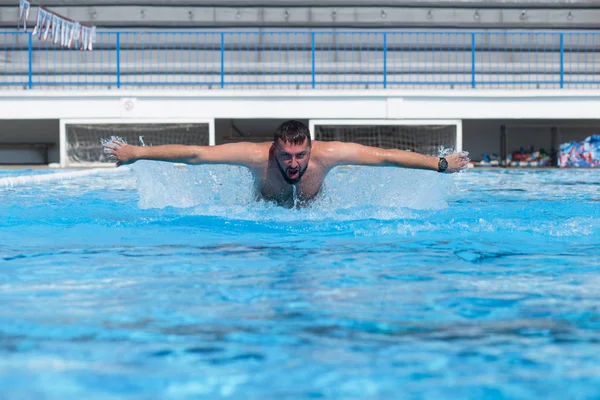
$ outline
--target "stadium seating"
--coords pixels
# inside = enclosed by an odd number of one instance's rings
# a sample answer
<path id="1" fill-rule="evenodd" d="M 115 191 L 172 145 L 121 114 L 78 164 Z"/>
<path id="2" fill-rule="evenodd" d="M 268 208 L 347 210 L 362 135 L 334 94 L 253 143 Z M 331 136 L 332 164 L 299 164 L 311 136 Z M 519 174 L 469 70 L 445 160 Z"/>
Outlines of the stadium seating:
<path id="1" fill-rule="evenodd" d="M 36 39 L 30 43 L 27 35 L 14 34 L 17 8 L 14 1 L 0 0 L 0 24 L 5 30 L 0 36 L 0 65 L 4 73 L 5 87 L 55 87 L 60 85 L 138 87 L 153 85 L 208 87 L 293 87 L 343 88 L 441 87 L 445 88 L 510 86 L 539 88 L 596 85 L 597 48 L 600 44 L 594 34 L 569 31 L 563 35 L 530 29 L 584 29 L 596 25 L 600 17 L 600 7 L 589 1 L 572 1 L 567 9 L 562 1 L 506 1 L 492 3 L 484 1 L 383 1 L 376 8 L 366 2 L 347 0 L 304 1 L 290 0 L 258 1 L 222 0 L 217 8 L 214 1 L 178 1 L 130 0 L 121 2 L 102 0 L 77 1 L 55 0 L 44 2 L 52 10 L 73 19 L 96 24 L 99 30 L 93 52 L 72 52 Z M 36 15 L 32 13 L 29 26 L 33 25 Z"/>

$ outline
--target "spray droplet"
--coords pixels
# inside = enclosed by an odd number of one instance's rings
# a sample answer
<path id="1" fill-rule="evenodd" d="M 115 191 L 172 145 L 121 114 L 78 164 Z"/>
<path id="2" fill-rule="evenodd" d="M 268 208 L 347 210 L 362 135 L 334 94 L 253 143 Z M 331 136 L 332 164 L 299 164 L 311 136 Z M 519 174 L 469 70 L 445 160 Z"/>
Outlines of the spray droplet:
<path id="1" fill-rule="evenodd" d="M 296 185 L 292 185 L 293 195 L 293 199 L 294 203 L 293 208 L 297 208 L 298 204 L 297 188 Z"/>

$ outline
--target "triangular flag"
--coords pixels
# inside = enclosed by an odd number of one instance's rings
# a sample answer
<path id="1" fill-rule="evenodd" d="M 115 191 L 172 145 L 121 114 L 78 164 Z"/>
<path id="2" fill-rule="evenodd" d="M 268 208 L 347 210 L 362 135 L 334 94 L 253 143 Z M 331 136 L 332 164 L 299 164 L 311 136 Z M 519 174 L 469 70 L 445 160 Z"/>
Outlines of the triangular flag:
<path id="1" fill-rule="evenodd" d="M 25 32 L 27 28 L 27 24 L 30 10 L 30 5 L 29 1 L 25 0 L 20 0 L 19 13 L 18 28 L 20 28 L 21 24 L 22 21 L 23 22 L 23 26 Z"/>
<path id="2" fill-rule="evenodd" d="M 77 44 L 81 33 L 81 27 L 79 23 L 78 22 L 74 22 L 68 44 L 69 49 L 73 45 L 73 41 L 76 45 Z"/>
<path id="3" fill-rule="evenodd" d="M 87 39 L 87 36 L 88 28 L 82 25 L 81 32 L 79 43 L 80 50 L 84 50 L 84 45 Z"/>
<path id="4" fill-rule="evenodd" d="M 93 43 L 95 42 L 96 34 L 96 28 L 95 26 L 91 28 L 90 33 L 88 49 L 90 51 L 94 50 L 93 49 Z"/>
<path id="5" fill-rule="evenodd" d="M 40 35 L 43 25 L 45 18 L 46 13 L 43 9 L 39 8 L 38 7 L 38 12 L 36 24 L 32 33 L 33 36 Z"/>
<path id="6" fill-rule="evenodd" d="M 43 39 L 46 40 L 47 40 L 51 27 L 52 29 L 52 24 L 53 16 L 51 13 L 47 13 L 45 26 L 45 30 L 43 35 Z"/>
<path id="7" fill-rule="evenodd" d="M 60 38 L 62 23 L 63 20 L 59 16 L 53 15 L 53 27 L 52 31 L 54 42 L 54 44 L 58 43 L 59 38 Z"/>
<path id="8" fill-rule="evenodd" d="M 65 20 L 62 20 L 61 35 L 61 45 L 62 47 L 66 46 L 68 36 L 69 32 L 69 22 Z"/>
<path id="9" fill-rule="evenodd" d="M 29 1 L 25 0 L 24 0 L 25 4 L 25 9 L 24 24 L 23 26 L 25 32 L 27 29 L 27 25 L 30 13 L 31 6 Z"/>
<path id="10" fill-rule="evenodd" d="M 24 5 L 25 1 L 24 0 L 20 0 L 19 11 L 19 18 L 18 23 L 19 23 L 18 27 L 20 27 L 20 22 L 23 16 L 24 12 Z"/>

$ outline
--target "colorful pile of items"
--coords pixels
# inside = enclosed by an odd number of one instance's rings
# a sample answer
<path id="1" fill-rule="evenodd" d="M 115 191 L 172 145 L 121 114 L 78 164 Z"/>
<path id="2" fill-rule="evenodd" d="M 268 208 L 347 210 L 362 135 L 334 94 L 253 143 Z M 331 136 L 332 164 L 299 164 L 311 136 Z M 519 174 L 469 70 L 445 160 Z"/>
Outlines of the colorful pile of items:
<path id="1" fill-rule="evenodd" d="M 515 151 L 510 154 L 508 154 L 504 164 L 501 163 L 501 157 L 496 154 L 484 154 L 482 161 L 473 164 L 472 166 L 491 167 L 504 165 L 514 167 L 548 167 L 552 165 L 552 158 L 543 148 L 536 152 L 533 148 L 526 150 L 522 148 L 518 151 Z"/>
<path id="2" fill-rule="evenodd" d="M 560 145 L 560 150 L 559 167 L 600 167 L 600 135 L 593 135 L 588 137 L 582 142 L 569 142 Z"/>
<path id="3" fill-rule="evenodd" d="M 500 158 L 497 154 L 493 154 L 489 155 L 487 153 L 483 155 L 483 159 L 479 162 L 475 163 L 475 162 L 472 163 L 472 167 L 473 166 L 491 167 L 500 166 Z"/>
<path id="4" fill-rule="evenodd" d="M 507 164 L 511 166 L 520 167 L 548 167 L 552 164 L 551 160 L 551 156 L 546 153 L 543 148 L 538 151 L 534 151 L 533 148 L 528 152 L 522 149 L 507 156 Z"/>

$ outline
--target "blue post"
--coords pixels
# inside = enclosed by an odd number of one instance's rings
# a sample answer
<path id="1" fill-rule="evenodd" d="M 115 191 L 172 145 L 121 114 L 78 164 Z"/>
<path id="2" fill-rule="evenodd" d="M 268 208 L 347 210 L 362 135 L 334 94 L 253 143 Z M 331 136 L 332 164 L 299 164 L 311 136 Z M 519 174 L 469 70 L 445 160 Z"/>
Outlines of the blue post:
<path id="1" fill-rule="evenodd" d="M 316 84 L 315 75 L 315 34 L 314 31 L 311 35 L 311 49 L 312 77 L 312 88 L 314 89 Z"/>
<path id="2" fill-rule="evenodd" d="M 560 89 L 564 88 L 564 34 L 560 32 Z"/>
<path id="3" fill-rule="evenodd" d="M 387 33 L 383 33 L 383 87 L 387 89 Z"/>
<path id="4" fill-rule="evenodd" d="M 116 65 L 117 71 L 116 69 L 117 77 L 117 88 L 121 88 L 121 80 L 120 59 L 120 32 L 116 32 Z"/>
<path id="5" fill-rule="evenodd" d="M 476 87 L 475 69 L 476 53 L 476 40 L 475 33 L 472 33 L 471 36 L 471 84 L 472 88 Z"/>
<path id="6" fill-rule="evenodd" d="M 224 88 L 225 84 L 224 78 L 225 78 L 224 58 L 225 46 L 225 40 L 224 33 L 221 33 L 221 44 L 220 48 L 221 64 L 221 88 Z"/>
<path id="7" fill-rule="evenodd" d="M 28 89 L 32 89 L 33 84 L 32 79 L 33 74 L 32 67 L 32 32 L 29 32 L 28 35 Z"/>

